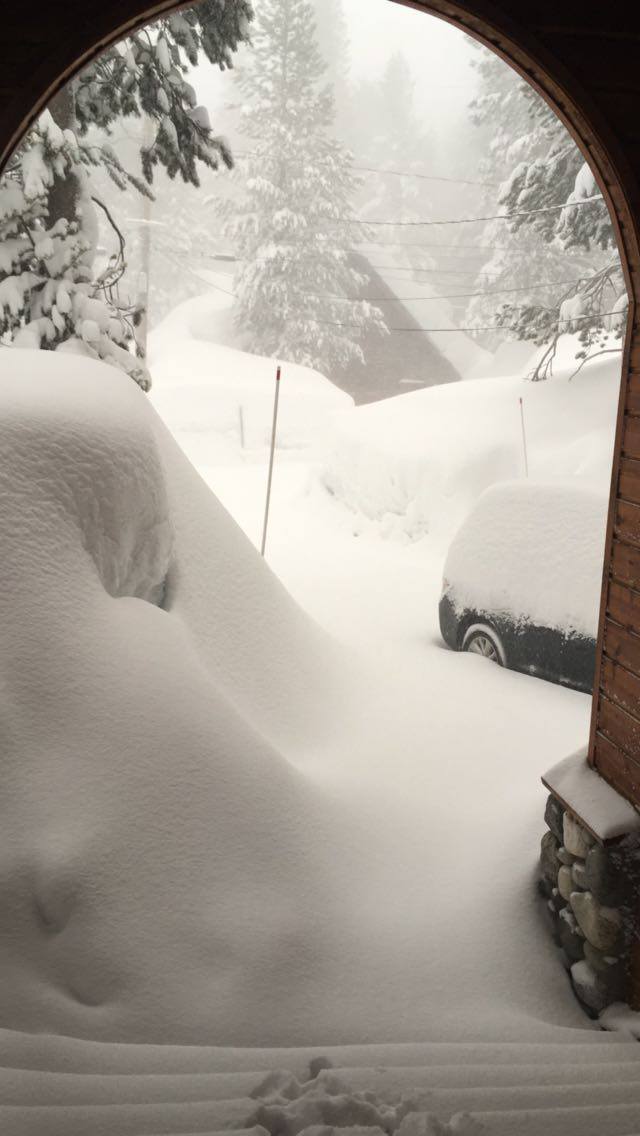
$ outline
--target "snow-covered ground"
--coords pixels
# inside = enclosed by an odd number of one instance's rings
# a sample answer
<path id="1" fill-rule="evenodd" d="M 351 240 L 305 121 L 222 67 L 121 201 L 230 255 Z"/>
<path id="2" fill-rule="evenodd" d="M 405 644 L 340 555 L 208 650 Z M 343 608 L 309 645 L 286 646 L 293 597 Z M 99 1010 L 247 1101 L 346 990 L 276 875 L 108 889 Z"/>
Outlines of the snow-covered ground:
<path id="1" fill-rule="evenodd" d="M 158 411 L 180 437 L 195 465 L 205 464 L 210 457 L 213 444 L 218 462 L 225 453 L 236 462 L 240 453 L 262 455 L 271 435 L 273 396 L 276 367 L 274 360 L 248 354 L 237 348 L 227 293 L 210 293 L 182 303 L 155 329 L 150 340 L 150 365 L 153 376 L 153 401 Z M 285 368 L 287 389 L 279 417 L 279 446 L 284 449 L 309 449 L 318 438 L 325 436 L 329 424 L 337 411 L 350 407 L 353 400 L 319 373 L 308 368 L 288 363 Z"/>
<path id="2" fill-rule="evenodd" d="M 386 524 L 325 487 L 336 456 L 321 458 L 321 436 L 353 441 L 361 421 L 360 454 L 367 453 L 372 419 L 391 423 L 399 462 L 406 434 L 417 421 L 410 459 L 417 463 L 417 435 L 430 418 L 414 395 L 357 411 L 319 375 L 285 367 L 281 397 L 284 416 L 291 398 L 290 434 L 277 459 L 266 565 L 258 555 L 267 458 L 264 429 L 243 447 L 215 406 L 228 403 L 237 367 L 249 415 L 267 414 L 273 366 L 211 343 L 182 321 L 184 343 L 152 343 L 160 378 L 154 400 L 248 540 L 192 469 L 140 391 L 120 373 L 78 357 L 10 351 L 1 354 L 4 589 L 3 638 L 4 728 L 12 740 L 4 755 L 0 840 L 5 918 L 1 933 L 1 1020 L 6 1027 L 109 1039 L 244 1045 L 467 1040 L 549 1040 L 549 1027 L 588 1031 L 534 901 L 534 877 L 544 795 L 538 776 L 587 738 L 589 698 L 445 649 L 436 624 L 444 541 L 405 530 L 400 540 Z M 613 415 L 615 380 L 596 365 L 570 385 L 561 378 L 535 389 L 540 420 L 553 424 L 556 436 L 539 447 L 561 464 L 561 430 L 574 442 L 572 476 L 590 478 L 606 466 L 604 424 Z M 457 383 L 462 395 L 484 389 L 495 410 L 517 398 L 521 383 Z M 475 450 L 456 485 L 450 458 L 447 484 L 457 505 L 472 498 L 470 466 L 482 458 Z M 433 389 L 442 434 L 457 416 Z M 589 460 L 580 465 L 577 422 L 590 439 Z M 184 358 L 188 381 L 179 389 L 178 357 Z M 313 408 L 310 432 L 301 417 L 304 404 Z M 365 486 L 375 462 L 358 464 Z M 503 432 L 504 418 L 495 413 L 494 436 Z"/>
<path id="3" fill-rule="evenodd" d="M 347 1036 L 386 1037 L 534 1036 L 542 1021 L 587 1025 L 572 1002 L 563 970 L 549 945 L 545 976 L 538 969 L 546 933 L 531 895 L 544 798 L 539 776 L 549 765 L 586 742 L 591 701 L 584 695 L 492 666 L 475 657 L 446 651 L 436 622 L 443 561 L 451 534 L 485 487 L 499 480 L 521 476 L 523 463 L 519 398 L 524 400 L 530 468 L 537 477 L 600 488 L 605 510 L 619 381 L 619 360 L 595 361 L 571 382 L 571 343 L 556 378 L 540 385 L 506 377 L 433 388 L 358 409 L 340 407 L 313 449 L 279 450 L 275 470 L 266 560 L 296 600 L 345 649 L 350 673 L 332 745 L 291 757 L 310 776 L 357 809 L 348 824 L 358 848 L 366 847 L 368 869 L 354 906 L 364 937 L 354 959 L 344 950 L 334 979 Z M 229 452 L 213 430 L 197 441 L 169 419 L 188 455 L 255 545 L 260 542 L 266 481 L 266 446 Z M 280 407 L 297 394 L 284 369 Z M 161 410 L 163 393 L 151 396 Z M 375 989 L 375 1027 L 370 1019 Z"/>
<path id="4" fill-rule="evenodd" d="M 620 357 L 595 360 L 570 381 L 571 367 L 560 369 L 554 379 L 534 384 L 523 378 L 506 377 L 434 387 L 356 409 L 341 416 L 334 430 L 320 476 L 326 488 L 355 512 L 411 539 L 429 534 L 432 541 L 446 545 L 482 491 L 496 482 L 524 476 L 525 466 L 520 398 L 524 417 L 529 476 L 537 480 L 569 481 L 576 479 L 608 491 L 619 385 Z"/>

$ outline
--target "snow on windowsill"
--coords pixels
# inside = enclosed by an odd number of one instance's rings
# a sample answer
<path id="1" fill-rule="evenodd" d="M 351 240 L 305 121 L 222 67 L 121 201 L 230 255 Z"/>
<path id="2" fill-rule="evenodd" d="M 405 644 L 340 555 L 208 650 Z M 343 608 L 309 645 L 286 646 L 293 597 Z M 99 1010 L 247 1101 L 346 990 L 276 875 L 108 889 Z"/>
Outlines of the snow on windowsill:
<path id="1" fill-rule="evenodd" d="M 603 842 L 640 830 L 640 813 L 587 764 L 587 748 L 583 747 L 552 767 L 542 778 L 543 784 L 573 813 L 578 817 L 597 839 Z"/>

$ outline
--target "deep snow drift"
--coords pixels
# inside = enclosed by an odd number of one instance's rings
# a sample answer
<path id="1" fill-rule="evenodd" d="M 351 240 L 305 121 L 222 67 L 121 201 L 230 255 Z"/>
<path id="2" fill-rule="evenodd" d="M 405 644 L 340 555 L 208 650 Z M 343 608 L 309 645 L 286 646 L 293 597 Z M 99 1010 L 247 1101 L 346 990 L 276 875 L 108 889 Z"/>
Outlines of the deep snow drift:
<path id="1" fill-rule="evenodd" d="M 532 476 L 556 485 L 568 484 L 594 504 L 590 520 L 602 531 L 619 383 L 619 360 L 591 363 L 572 381 L 574 344 L 566 343 L 567 364 L 552 381 L 535 385 L 516 377 L 462 383 L 340 413 L 326 434 L 330 452 L 277 450 L 267 560 L 302 606 L 341 643 L 358 653 L 344 688 L 344 708 L 332 742 L 304 768 L 356 806 L 360 827 L 353 841 L 366 850 L 367 870 L 351 901 L 362 931 L 359 957 L 343 950 L 330 995 L 340 999 L 348 1037 L 539 1037 L 552 1021 L 585 1025 L 531 896 L 544 804 L 541 773 L 586 742 L 591 701 L 583 695 L 443 649 L 437 618 L 443 561 L 452 533 L 488 483 L 519 475 L 523 463 L 518 398 L 524 398 Z M 188 407 L 166 421 L 206 479 L 255 543 L 260 537 L 268 452 L 232 450 L 212 428 L 197 440 L 180 426 Z M 598 596 L 584 594 L 581 615 L 597 618 Z M 328 494 L 324 485 L 338 463 L 342 477 Z M 281 405 L 293 394 L 283 378 Z"/>
<path id="2" fill-rule="evenodd" d="M 306 973 L 325 974 L 340 901 L 325 850 L 336 847 L 337 836 L 321 799 L 265 739 L 271 722 L 291 738 L 320 735 L 319 702 L 330 705 L 331 648 L 288 597 L 158 424 L 144 395 L 118 371 L 69 356 L 2 351 L 2 650 L 3 728 L 0 845 L 2 900 L 0 1019 L 7 1026 L 99 1037 L 245 1041 L 295 1030 Z"/>
<path id="3" fill-rule="evenodd" d="M 303 614 L 194 471 L 131 380 L 106 367 L 71 356 L 5 351 L 0 354 L 2 525 L 5 571 L 2 605 L 3 748 L 0 853 L 5 918 L 0 935 L 0 1021 L 7 1027 L 99 1038 L 256 1045 L 435 1039 L 549 1039 L 551 1027 L 588 1030 L 530 896 L 543 797 L 537 775 L 585 739 L 589 699 L 441 650 L 435 641 L 434 576 L 439 572 L 426 541 L 380 553 L 380 540 L 356 540 L 330 516 L 274 512 L 273 558 L 293 549 L 292 586 L 324 612 L 334 643 Z M 371 638 L 352 632 L 369 607 L 381 617 Z"/>
<path id="4" fill-rule="evenodd" d="M 238 349 L 229 307 L 230 299 L 224 294 L 209 293 L 178 305 L 151 334 L 149 360 L 153 378 L 152 401 L 161 416 L 186 438 L 192 460 L 202 464 L 211 458 L 211 435 L 215 437 L 217 450 L 248 451 L 268 445 L 271 433 L 276 363 L 273 359 L 253 355 Z M 308 447 L 322 437 L 333 415 L 353 405 L 353 400 L 318 372 L 294 363 L 282 362 L 288 397 L 283 399 L 278 422 L 279 447 L 289 449 Z"/>
<path id="5" fill-rule="evenodd" d="M 620 381 L 620 356 L 589 362 L 574 379 L 575 359 L 558 369 L 555 377 L 537 384 L 518 377 L 489 378 L 430 388 L 375 404 L 348 410 L 339 417 L 321 473 L 322 484 L 355 513 L 382 526 L 385 531 L 413 539 L 428 535 L 444 548 L 482 491 L 496 482 L 524 477 L 525 468 L 520 407 L 523 400 L 529 474 L 534 480 L 575 480 L 608 492 Z"/>

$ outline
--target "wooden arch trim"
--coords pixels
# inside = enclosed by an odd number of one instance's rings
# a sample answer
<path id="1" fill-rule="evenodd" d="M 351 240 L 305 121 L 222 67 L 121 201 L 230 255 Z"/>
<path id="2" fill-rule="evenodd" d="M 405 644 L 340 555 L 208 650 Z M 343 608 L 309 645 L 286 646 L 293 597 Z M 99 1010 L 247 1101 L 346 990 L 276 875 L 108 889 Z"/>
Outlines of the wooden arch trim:
<path id="1" fill-rule="evenodd" d="M 640 326 L 637 315 L 640 292 L 640 128 L 637 123 L 640 87 L 637 59 L 640 48 L 640 7 L 631 8 L 624 0 L 611 0 L 605 7 L 600 0 L 549 0 L 488 0 L 388 0 L 439 16 L 495 51 L 533 85 L 564 122 L 590 164 L 608 204 L 615 227 L 630 300 L 618 418 L 614 450 L 589 754 L 589 760 L 613 786 L 640 808 Z M 0 168 L 56 90 L 106 47 L 156 17 L 189 5 L 173 0 L 104 0 L 88 5 L 86 0 L 34 0 L 27 6 L 8 0 L 9 11 L 3 13 L 3 42 L 0 48 Z"/>

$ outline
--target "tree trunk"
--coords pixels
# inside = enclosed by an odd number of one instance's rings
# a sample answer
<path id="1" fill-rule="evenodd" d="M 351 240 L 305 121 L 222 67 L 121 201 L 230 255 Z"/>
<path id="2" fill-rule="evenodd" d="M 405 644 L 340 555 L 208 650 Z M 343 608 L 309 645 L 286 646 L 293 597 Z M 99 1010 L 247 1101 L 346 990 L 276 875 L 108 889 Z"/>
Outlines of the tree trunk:
<path id="1" fill-rule="evenodd" d="M 63 218 L 71 222 L 76 219 L 81 199 L 81 187 L 79 178 L 70 171 L 62 177 L 55 177 L 48 196 L 49 222 L 50 227 Z M 75 102 L 72 84 L 67 83 L 49 104 L 48 108 L 57 126 L 62 130 L 75 128 Z"/>

